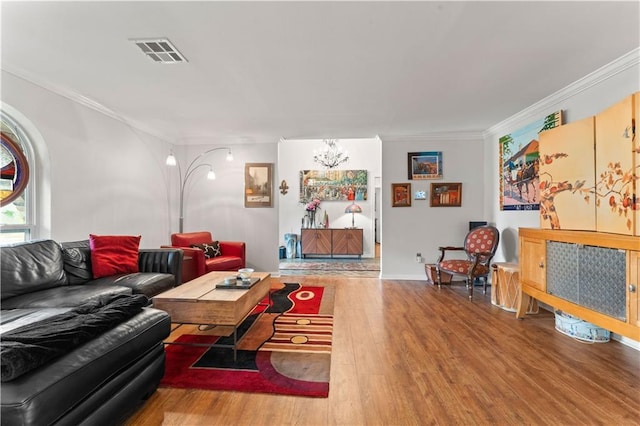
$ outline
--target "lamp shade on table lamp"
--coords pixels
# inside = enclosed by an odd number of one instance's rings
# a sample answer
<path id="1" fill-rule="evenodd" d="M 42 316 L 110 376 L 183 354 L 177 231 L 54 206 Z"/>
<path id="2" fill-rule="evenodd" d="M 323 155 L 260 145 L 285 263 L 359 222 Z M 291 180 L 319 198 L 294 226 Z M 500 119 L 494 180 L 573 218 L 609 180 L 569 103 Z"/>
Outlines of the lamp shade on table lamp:
<path id="1" fill-rule="evenodd" d="M 362 208 L 354 202 L 346 207 L 345 212 L 346 213 L 351 213 L 352 215 L 352 228 L 355 228 L 355 213 L 362 213 Z"/>

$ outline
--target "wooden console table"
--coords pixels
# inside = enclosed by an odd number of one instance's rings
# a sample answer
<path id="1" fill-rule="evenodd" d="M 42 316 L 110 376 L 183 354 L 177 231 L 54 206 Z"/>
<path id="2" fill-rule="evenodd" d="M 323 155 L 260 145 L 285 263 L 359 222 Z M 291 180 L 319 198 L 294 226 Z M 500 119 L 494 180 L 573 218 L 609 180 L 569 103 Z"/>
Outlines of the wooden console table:
<path id="1" fill-rule="evenodd" d="M 640 281 L 640 237 L 597 232 L 519 228 L 519 255 L 521 291 L 517 306 L 517 318 L 523 318 L 530 298 L 534 298 L 555 308 L 610 331 L 640 342 L 640 307 L 637 287 Z"/>
<path id="2" fill-rule="evenodd" d="M 363 251 L 363 229 L 359 228 L 305 228 L 301 230 L 301 246 L 303 259 L 307 255 L 329 255 L 332 257 L 335 255 L 356 255 L 361 258 Z"/>

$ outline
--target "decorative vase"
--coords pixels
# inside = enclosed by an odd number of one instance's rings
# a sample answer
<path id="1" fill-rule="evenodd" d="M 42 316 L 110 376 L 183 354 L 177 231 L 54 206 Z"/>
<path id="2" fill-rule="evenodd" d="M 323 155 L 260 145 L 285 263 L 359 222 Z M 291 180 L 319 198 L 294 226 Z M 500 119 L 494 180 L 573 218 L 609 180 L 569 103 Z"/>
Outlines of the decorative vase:
<path id="1" fill-rule="evenodd" d="M 315 218 L 316 212 L 314 211 L 309 211 L 309 228 L 314 228 L 316 227 L 316 223 Z"/>

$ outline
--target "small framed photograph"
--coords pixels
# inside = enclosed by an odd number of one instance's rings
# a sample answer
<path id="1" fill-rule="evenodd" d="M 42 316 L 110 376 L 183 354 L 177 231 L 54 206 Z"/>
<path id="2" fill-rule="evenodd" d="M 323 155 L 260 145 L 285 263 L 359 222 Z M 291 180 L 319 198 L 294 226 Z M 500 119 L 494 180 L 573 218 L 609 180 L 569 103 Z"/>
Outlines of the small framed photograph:
<path id="1" fill-rule="evenodd" d="M 462 183 L 431 183 L 431 188 L 430 207 L 461 207 Z"/>
<path id="2" fill-rule="evenodd" d="M 412 152 L 408 154 L 408 179 L 411 180 L 438 179 L 443 177 L 442 158 L 442 152 Z"/>
<path id="3" fill-rule="evenodd" d="M 273 207 L 272 182 L 272 173 L 273 163 L 245 163 L 245 175 L 244 204 L 245 208 L 268 207 Z"/>
<path id="4" fill-rule="evenodd" d="M 421 190 L 417 190 L 414 194 L 414 199 L 417 200 L 426 200 L 427 197 L 426 192 L 427 191 Z"/>
<path id="5" fill-rule="evenodd" d="M 392 207 L 411 207 L 411 183 L 392 183 Z"/>

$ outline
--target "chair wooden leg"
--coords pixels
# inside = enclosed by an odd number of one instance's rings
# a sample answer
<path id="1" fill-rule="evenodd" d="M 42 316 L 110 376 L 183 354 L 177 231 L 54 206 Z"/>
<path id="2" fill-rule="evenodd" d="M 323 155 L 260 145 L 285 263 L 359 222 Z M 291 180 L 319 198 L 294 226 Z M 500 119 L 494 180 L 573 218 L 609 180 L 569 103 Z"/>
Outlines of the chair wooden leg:
<path id="1" fill-rule="evenodd" d="M 473 277 L 469 276 L 467 278 L 467 286 L 469 294 L 469 297 L 468 295 L 470 302 L 473 298 L 473 287 L 474 281 Z"/>
<path id="2" fill-rule="evenodd" d="M 436 265 L 436 277 L 438 288 L 441 288 L 441 276 L 439 268 Z"/>

